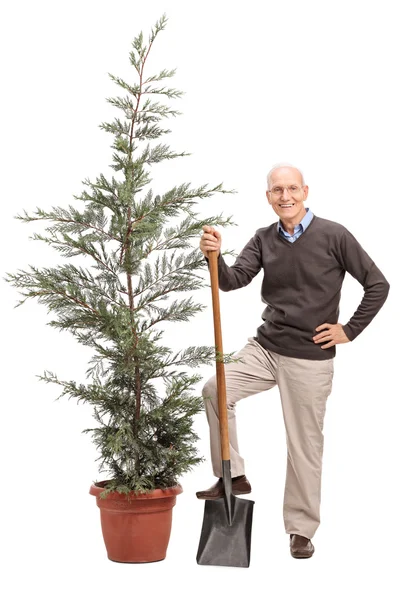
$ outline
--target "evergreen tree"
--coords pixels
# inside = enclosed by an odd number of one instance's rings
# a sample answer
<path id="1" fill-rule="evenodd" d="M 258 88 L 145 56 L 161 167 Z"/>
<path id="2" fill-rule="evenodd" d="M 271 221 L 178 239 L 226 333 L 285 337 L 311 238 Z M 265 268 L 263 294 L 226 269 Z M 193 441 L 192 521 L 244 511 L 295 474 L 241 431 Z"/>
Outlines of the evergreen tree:
<path id="1" fill-rule="evenodd" d="M 221 184 L 211 188 L 207 185 L 195 188 L 184 182 L 161 195 L 155 195 L 149 187 L 151 165 L 187 155 L 173 152 L 168 145 L 151 142 L 171 132 L 161 127 L 160 120 L 181 114 L 161 102 L 158 98 L 178 99 L 183 93 L 159 83 L 173 76 L 176 70 L 164 70 L 153 76 L 145 75 L 146 60 L 157 36 L 165 27 L 167 19 L 164 14 L 152 30 L 147 46 L 141 33 L 134 39 L 129 57 L 138 77 L 137 83 L 130 84 L 110 74 L 111 79 L 126 92 L 126 96 L 107 99 L 124 115 L 110 123 L 102 123 L 99 127 L 113 135 L 113 168 L 120 176 L 108 178 L 101 174 L 94 183 L 87 179 L 83 183 L 86 189 L 75 199 L 84 203 L 82 210 L 70 205 L 66 208 L 54 207 L 48 212 L 39 208 L 31 215 L 15 216 L 23 222 L 42 220 L 52 223 L 45 230 L 47 235 L 34 234 L 33 239 L 45 242 L 66 258 L 80 256 L 92 259 L 92 270 L 68 262 L 53 268 L 39 268 L 29 265 L 29 271 L 20 270 L 15 274 L 8 273 L 6 280 L 19 289 L 24 297 L 16 306 L 23 304 L 27 298 L 34 298 L 58 316 L 49 325 L 60 330 L 70 331 L 81 344 L 93 348 L 95 352 L 85 376 L 92 381 L 86 384 L 60 380 L 48 370 L 38 379 L 62 386 L 63 391 L 57 399 L 65 395 L 91 405 L 98 427 L 84 430 L 91 433 L 99 453 L 100 471 L 107 471 L 111 476 L 103 497 L 113 489 L 123 493 L 174 486 L 180 476 L 202 460 L 197 454 L 195 443 L 198 438 L 193 429 L 193 417 L 203 409 L 202 398 L 193 394 L 193 388 L 202 378 L 198 373 L 190 374 L 181 367 L 193 368 L 219 360 L 231 362 L 231 355 L 216 356 L 215 346 L 190 346 L 176 353 L 160 343 L 163 332 L 156 329 L 156 325 L 166 321 L 187 321 L 205 308 L 191 297 L 173 300 L 166 306 L 159 305 L 172 294 L 197 290 L 208 285 L 199 271 L 207 269 L 202 253 L 191 245 L 193 238 L 198 238 L 204 224 L 225 226 L 234 223 L 221 215 L 200 219 L 192 209 L 198 200 L 208 198 L 217 192 L 226 193 Z M 179 224 L 171 225 L 171 218 L 183 217 Z M 162 383 L 162 392 L 156 389 L 156 380 Z"/>

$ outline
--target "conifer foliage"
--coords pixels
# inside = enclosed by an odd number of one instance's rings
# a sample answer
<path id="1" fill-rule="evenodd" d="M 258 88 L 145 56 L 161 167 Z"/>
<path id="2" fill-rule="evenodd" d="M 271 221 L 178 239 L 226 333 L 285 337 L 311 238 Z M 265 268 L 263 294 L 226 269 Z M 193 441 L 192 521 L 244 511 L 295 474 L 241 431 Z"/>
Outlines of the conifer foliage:
<path id="1" fill-rule="evenodd" d="M 125 96 L 106 99 L 123 114 L 110 123 L 102 123 L 99 127 L 113 135 L 112 168 L 117 174 L 108 178 L 102 174 L 93 182 L 87 179 L 82 182 L 85 188 L 81 195 L 73 197 L 84 206 L 53 207 L 49 212 L 38 208 L 31 216 L 26 212 L 15 217 L 25 222 L 41 220 L 51 223 L 45 229 L 46 235 L 34 234 L 33 239 L 43 241 L 66 258 L 81 256 L 91 262 L 90 269 L 67 262 L 54 268 L 39 268 L 29 265 L 29 270 L 7 275 L 6 281 L 18 288 L 24 297 L 16 306 L 20 306 L 29 298 L 35 298 L 57 317 L 47 325 L 71 332 L 78 342 L 95 350 L 85 377 L 90 383 L 61 380 L 48 370 L 38 379 L 63 386 L 63 395 L 91 405 L 97 427 L 83 430 L 90 433 L 99 453 L 100 471 L 108 473 L 109 482 L 103 496 L 114 490 L 124 493 L 174 486 L 180 476 L 202 460 L 197 453 L 193 417 L 203 409 L 202 398 L 193 394 L 193 387 L 203 379 L 198 372 L 190 373 L 184 368 L 194 369 L 217 360 L 230 361 L 230 355 L 217 357 L 214 346 L 189 346 L 176 353 L 160 342 L 164 332 L 157 327 L 164 322 L 188 321 L 205 308 L 191 297 L 181 298 L 178 294 L 197 290 L 209 285 L 200 270 L 207 271 L 207 267 L 197 243 L 204 223 L 224 226 L 234 223 L 220 214 L 202 220 L 192 209 L 198 201 L 210 197 L 217 192 L 226 193 L 222 185 L 194 187 L 184 182 L 161 194 L 155 194 L 150 186 L 152 164 L 185 156 L 185 152 L 175 153 L 167 144 L 153 142 L 171 131 L 161 126 L 161 121 L 180 114 L 159 99 L 178 99 L 183 93 L 159 83 L 174 76 L 175 70 L 164 70 L 150 77 L 146 72 L 146 61 L 158 34 L 165 28 L 167 19 L 164 15 L 153 27 L 146 45 L 142 32 L 134 39 L 129 57 L 135 72 L 136 83 L 128 83 L 110 74 L 114 83 L 124 90 Z M 165 305 L 171 293 L 179 296 Z M 178 225 L 170 222 L 178 217 Z"/>

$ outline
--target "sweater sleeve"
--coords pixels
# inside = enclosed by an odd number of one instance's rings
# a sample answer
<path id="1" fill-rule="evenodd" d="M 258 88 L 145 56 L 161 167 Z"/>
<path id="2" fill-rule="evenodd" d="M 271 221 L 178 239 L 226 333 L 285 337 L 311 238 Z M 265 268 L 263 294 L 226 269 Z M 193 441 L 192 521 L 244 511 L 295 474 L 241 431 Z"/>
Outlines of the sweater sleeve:
<path id="1" fill-rule="evenodd" d="M 256 233 L 245 246 L 237 257 L 234 263 L 230 268 L 226 263 L 220 252 L 218 258 L 218 272 L 219 288 L 223 291 L 229 291 L 241 288 L 247 286 L 262 268 L 261 241 Z M 208 267 L 210 261 L 205 257 Z"/>
<path id="2" fill-rule="evenodd" d="M 348 272 L 363 286 L 364 294 L 361 302 L 356 311 L 348 322 L 343 328 L 349 340 L 352 341 L 366 328 L 382 307 L 387 298 L 390 286 L 388 282 L 382 273 L 352 234 L 346 228 L 340 240 L 340 248 L 339 252 L 341 265 Z"/>

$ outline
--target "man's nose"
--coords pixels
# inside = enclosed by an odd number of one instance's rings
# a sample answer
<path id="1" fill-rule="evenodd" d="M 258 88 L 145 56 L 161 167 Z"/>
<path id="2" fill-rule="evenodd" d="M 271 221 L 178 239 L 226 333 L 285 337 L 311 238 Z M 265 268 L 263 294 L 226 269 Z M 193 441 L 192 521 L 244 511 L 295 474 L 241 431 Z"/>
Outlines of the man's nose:
<path id="1" fill-rule="evenodd" d="M 283 198 L 285 199 L 289 199 L 290 197 L 290 195 L 288 189 L 285 187 L 283 191 Z"/>

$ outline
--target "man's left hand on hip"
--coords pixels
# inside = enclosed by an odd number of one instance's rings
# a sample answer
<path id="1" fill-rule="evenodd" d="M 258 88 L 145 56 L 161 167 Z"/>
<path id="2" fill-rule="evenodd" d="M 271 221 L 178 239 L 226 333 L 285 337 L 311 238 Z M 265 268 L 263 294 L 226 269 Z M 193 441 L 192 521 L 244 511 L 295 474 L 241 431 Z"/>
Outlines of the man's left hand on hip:
<path id="1" fill-rule="evenodd" d="M 320 331 L 322 332 L 312 337 L 315 343 L 329 342 L 324 345 L 320 347 L 323 349 L 326 349 L 338 344 L 350 342 L 343 329 L 343 327 L 340 323 L 334 324 L 325 323 L 315 328 L 315 331 Z"/>

